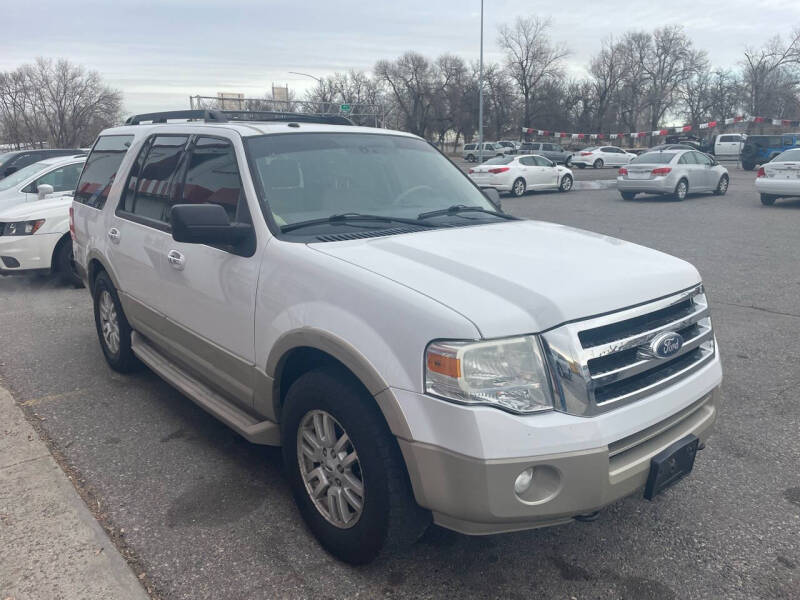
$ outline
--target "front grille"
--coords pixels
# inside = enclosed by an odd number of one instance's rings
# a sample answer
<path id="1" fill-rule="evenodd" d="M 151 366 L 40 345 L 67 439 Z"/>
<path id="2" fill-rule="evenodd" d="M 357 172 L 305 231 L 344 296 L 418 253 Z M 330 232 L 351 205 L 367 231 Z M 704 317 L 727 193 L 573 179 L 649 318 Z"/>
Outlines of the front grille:
<path id="1" fill-rule="evenodd" d="M 641 306 L 581 322 L 571 324 L 544 335 L 558 390 L 562 397 L 562 408 L 567 412 L 586 415 L 605 411 L 642 398 L 677 383 L 709 362 L 715 353 L 713 334 L 706 298 L 701 286 L 690 290 Z M 667 358 L 654 357 L 648 349 L 650 343 L 658 334 L 674 331 L 682 336 L 683 344 L 678 352 Z"/>

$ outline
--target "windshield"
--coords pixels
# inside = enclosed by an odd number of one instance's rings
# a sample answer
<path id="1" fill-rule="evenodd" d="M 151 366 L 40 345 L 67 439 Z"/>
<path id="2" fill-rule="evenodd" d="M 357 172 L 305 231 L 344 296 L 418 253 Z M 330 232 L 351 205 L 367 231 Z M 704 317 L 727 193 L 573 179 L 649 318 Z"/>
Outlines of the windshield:
<path id="1" fill-rule="evenodd" d="M 403 136 L 354 133 L 300 133 L 252 137 L 246 140 L 251 168 L 265 213 L 270 213 L 279 227 L 316 219 L 326 219 L 336 215 L 355 213 L 414 219 L 422 213 L 451 207 L 457 205 L 476 206 L 491 212 L 497 210 L 459 169 L 424 141 Z M 457 215 L 443 215 L 443 219 L 466 219 Z M 497 219 L 485 214 L 484 219 Z"/>
<path id="2" fill-rule="evenodd" d="M 656 164 L 668 164 L 674 157 L 676 153 L 668 152 L 649 152 L 638 156 L 631 161 L 631 163 Z"/>
<path id="3" fill-rule="evenodd" d="M 800 149 L 792 149 L 785 151 L 773 159 L 771 162 L 781 162 L 796 161 L 800 161 Z"/>
<path id="4" fill-rule="evenodd" d="M 514 157 L 507 157 L 494 157 L 485 161 L 484 164 L 487 165 L 499 164 L 503 165 L 511 163 L 514 159 Z"/>
<path id="5" fill-rule="evenodd" d="M 5 191 L 23 182 L 30 177 L 43 170 L 43 166 L 37 163 L 34 163 L 15 172 L 0 181 L 0 191 Z"/>

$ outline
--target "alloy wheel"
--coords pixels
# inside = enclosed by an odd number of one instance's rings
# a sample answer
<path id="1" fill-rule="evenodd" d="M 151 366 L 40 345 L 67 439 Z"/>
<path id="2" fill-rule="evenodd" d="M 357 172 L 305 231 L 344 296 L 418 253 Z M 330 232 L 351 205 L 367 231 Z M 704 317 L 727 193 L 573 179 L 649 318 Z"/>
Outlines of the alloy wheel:
<path id="1" fill-rule="evenodd" d="M 517 197 L 521 197 L 525 192 L 525 182 L 521 179 L 517 179 L 513 185 L 513 194 Z"/>
<path id="2" fill-rule="evenodd" d="M 120 340 L 119 319 L 113 299 L 107 290 L 103 290 L 100 297 L 99 306 L 99 313 L 102 336 L 107 349 L 111 354 L 116 355 L 119 353 L 120 345 Z"/>
<path id="3" fill-rule="evenodd" d="M 320 514 L 331 524 L 340 529 L 347 529 L 355 525 L 363 513 L 365 492 L 364 480 L 358 455 L 354 446 L 347 433 L 338 421 L 329 413 L 323 410 L 311 410 L 303 417 L 297 431 L 297 456 L 301 475 L 307 492 Z"/>

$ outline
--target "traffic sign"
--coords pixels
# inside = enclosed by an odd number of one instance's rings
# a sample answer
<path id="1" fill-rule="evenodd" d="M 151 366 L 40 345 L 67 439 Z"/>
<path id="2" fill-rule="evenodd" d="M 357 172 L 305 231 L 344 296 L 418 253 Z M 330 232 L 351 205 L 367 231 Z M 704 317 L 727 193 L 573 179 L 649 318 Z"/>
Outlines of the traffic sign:
<path id="1" fill-rule="evenodd" d="M 349 104 L 341 104 L 340 107 L 340 111 L 343 112 L 350 112 L 351 110 L 351 105 Z"/>

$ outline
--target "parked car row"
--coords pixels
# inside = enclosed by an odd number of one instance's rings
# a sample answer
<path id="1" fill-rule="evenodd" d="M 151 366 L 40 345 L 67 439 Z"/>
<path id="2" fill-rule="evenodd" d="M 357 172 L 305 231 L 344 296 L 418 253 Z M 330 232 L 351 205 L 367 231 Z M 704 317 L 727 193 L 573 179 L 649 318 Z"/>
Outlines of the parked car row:
<path id="1" fill-rule="evenodd" d="M 69 227 L 69 211 L 74 191 L 86 159 L 86 154 L 74 154 L 43 160 L 26 166 L 12 173 L 0 181 L 0 276 L 25 272 L 54 273 L 67 283 L 78 285 L 80 280 L 75 270 Z"/>

